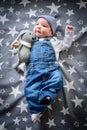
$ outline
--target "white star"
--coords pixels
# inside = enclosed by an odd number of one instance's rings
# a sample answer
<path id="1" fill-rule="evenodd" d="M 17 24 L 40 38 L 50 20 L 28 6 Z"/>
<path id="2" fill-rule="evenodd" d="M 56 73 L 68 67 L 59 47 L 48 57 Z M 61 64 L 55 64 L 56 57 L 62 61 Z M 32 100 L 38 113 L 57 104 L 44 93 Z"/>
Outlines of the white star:
<path id="1" fill-rule="evenodd" d="M 20 79 L 23 83 L 26 79 L 25 76 L 21 76 Z"/>
<path id="2" fill-rule="evenodd" d="M 81 67 L 85 64 L 81 61 L 78 61 L 79 68 L 80 67 Z"/>
<path id="3" fill-rule="evenodd" d="M 71 67 L 69 65 L 69 70 L 66 71 L 70 72 L 70 75 L 74 73 L 76 73 L 75 68 L 75 66 Z"/>
<path id="4" fill-rule="evenodd" d="M 68 18 L 66 21 L 67 24 L 70 24 L 71 22 L 70 18 L 69 20 Z"/>
<path id="5" fill-rule="evenodd" d="M 14 55 L 15 50 L 16 49 L 10 49 L 12 50 L 8 50 L 12 53 L 12 58 L 15 54 Z"/>
<path id="6" fill-rule="evenodd" d="M 79 19 L 81 20 L 78 20 L 78 23 L 79 25 L 83 24 L 83 20 Z"/>
<path id="7" fill-rule="evenodd" d="M 14 83 L 15 81 L 16 80 L 12 77 L 9 78 L 10 83 Z"/>
<path id="8" fill-rule="evenodd" d="M 15 124 L 15 125 L 19 125 L 20 120 L 19 120 L 17 116 L 16 119 L 13 120 Z"/>
<path id="9" fill-rule="evenodd" d="M 10 117 L 11 115 L 11 113 L 9 112 L 5 114 L 7 115 L 6 116 Z"/>
<path id="10" fill-rule="evenodd" d="M 20 18 L 18 18 L 17 17 L 16 22 L 20 22 Z"/>
<path id="11" fill-rule="evenodd" d="M 74 85 L 73 87 L 73 82 L 75 81 L 69 82 L 66 80 L 66 85 L 64 85 L 65 89 L 66 87 L 68 92 L 72 89 L 75 90 Z"/>
<path id="12" fill-rule="evenodd" d="M 50 106 L 49 104 L 48 109 L 53 110 L 51 104 Z"/>
<path id="13" fill-rule="evenodd" d="M 62 112 L 64 115 L 69 114 L 70 114 L 68 110 L 68 108 L 63 107 L 63 110 L 59 111 Z"/>
<path id="14" fill-rule="evenodd" d="M 85 73 L 87 73 L 87 70 L 84 70 Z"/>
<path id="15" fill-rule="evenodd" d="M 80 45 L 79 44 L 78 42 L 74 42 L 73 46 L 75 46 L 76 48 Z"/>
<path id="16" fill-rule="evenodd" d="M 79 81 L 80 83 L 84 83 L 84 79 L 82 78 L 80 78 Z"/>
<path id="17" fill-rule="evenodd" d="M 54 124 L 54 119 L 50 120 L 51 119 L 47 119 L 49 120 L 46 124 L 50 125 L 49 126 L 50 129 L 52 126 L 56 126 L 55 122 Z"/>
<path id="18" fill-rule="evenodd" d="M 9 13 L 13 13 L 14 9 L 11 7 L 7 10 L 9 10 Z"/>
<path id="19" fill-rule="evenodd" d="M 26 116 L 25 118 L 22 119 L 25 123 L 27 120 Z"/>
<path id="20" fill-rule="evenodd" d="M 52 1 L 52 5 L 50 6 L 45 6 L 51 10 L 50 14 L 54 12 L 58 13 L 58 9 L 62 6 L 55 5 Z"/>
<path id="21" fill-rule="evenodd" d="M 87 125 L 87 123 L 82 126 L 85 126 L 86 128 Z"/>
<path id="22" fill-rule="evenodd" d="M 6 21 L 8 21 L 10 20 L 6 18 L 6 14 L 3 16 L 0 15 L 0 23 L 1 21 L 3 25 Z"/>
<path id="23" fill-rule="evenodd" d="M 35 21 L 32 21 L 32 25 L 35 25 Z"/>
<path id="24" fill-rule="evenodd" d="M 7 34 L 11 34 L 13 38 L 15 34 L 18 34 L 17 30 L 16 32 L 16 27 L 15 26 L 12 28 L 9 27 L 9 31 L 10 30 Z"/>
<path id="25" fill-rule="evenodd" d="M 6 107 L 4 108 L 9 108 L 10 106 L 9 102 L 8 104 L 7 102 L 4 106 Z"/>
<path id="26" fill-rule="evenodd" d="M 83 44 L 81 45 L 87 47 L 87 43 Z"/>
<path id="27" fill-rule="evenodd" d="M 4 78 L 3 77 L 2 73 L 1 75 L 0 73 L 0 79 Z"/>
<path id="28" fill-rule="evenodd" d="M 67 9 L 69 10 L 65 13 L 69 16 L 74 15 L 74 14 L 73 10 L 71 10 Z"/>
<path id="29" fill-rule="evenodd" d="M 3 0 L 4 3 L 6 0 Z"/>
<path id="30" fill-rule="evenodd" d="M 6 92 L 5 89 L 0 89 L 0 93 L 3 94 Z"/>
<path id="31" fill-rule="evenodd" d="M 83 95 L 86 96 L 87 96 L 87 92 L 86 94 Z"/>
<path id="32" fill-rule="evenodd" d="M 18 4 L 23 4 L 25 8 L 26 4 L 31 3 L 30 1 L 26 0 L 21 0 L 23 1 Z"/>
<path id="33" fill-rule="evenodd" d="M 1 37 L 0 42 L 0 46 L 2 46 L 3 37 L 2 39 Z"/>
<path id="34" fill-rule="evenodd" d="M 9 46 L 11 44 L 10 41 L 6 41 L 5 44 L 7 46 Z"/>
<path id="35" fill-rule="evenodd" d="M 3 104 L 4 101 L 1 97 L 0 100 L 0 104 Z"/>
<path id="36" fill-rule="evenodd" d="M 26 22 L 22 25 L 24 25 L 24 28 L 29 28 L 29 26 L 28 22 Z"/>
<path id="37" fill-rule="evenodd" d="M 27 11 L 26 14 L 28 14 L 31 19 L 32 16 L 36 16 L 35 12 L 36 14 L 37 10 L 34 10 L 30 9 L 28 13 Z"/>
<path id="38" fill-rule="evenodd" d="M 28 112 L 27 111 L 27 104 L 24 104 L 22 100 L 21 103 L 21 104 L 17 106 L 17 107 L 21 109 L 21 113 L 24 111 Z"/>
<path id="39" fill-rule="evenodd" d="M 82 33 L 82 34 L 86 32 L 87 32 L 87 27 L 82 27 L 81 31 L 79 32 Z"/>
<path id="40" fill-rule="evenodd" d="M 31 130 L 32 128 L 33 127 L 29 127 L 29 129 L 26 125 L 26 130 Z"/>
<path id="41" fill-rule="evenodd" d="M 0 126 L 0 130 L 7 130 L 5 127 L 5 122 L 3 122 Z"/>
<path id="42" fill-rule="evenodd" d="M 81 7 L 86 8 L 86 6 L 87 2 L 84 2 L 81 0 L 80 1 L 79 3 L 75 3 L 77 4 L 80 6 L 79 9 L 83 8 Z"/>
<path id="43" fill-rule="evenodd" d="M 2 66 L 3 62 L 1 62 L 0 65 L 0 70 L 2 70 Z"/>
<path id="44" fill-rule="evenodd" d="M 38 122 L 42 121 L 40 119 L 42 115 L 40 112 L 39 114 L 35 120 L 34 121 L 34 122 L 38 121 Z"/>
<path id="45" fill-rule="evenodd" d="M 72 55 L 68 55 L 68 58 L 71 60 L 75 57 L 71 54 Z"/>
<path id="46" fill-rule="evenodd" d="M 65 60 L 59 60 L 59 63 L 61 67 L 64 67 L 63 62 L 64 64 Z"/>
<path id="47" fill-rule="evenodd" d="M 66 124 L 64 123 L 66 123 L 64 119 L 62 119 L 60 123 L 64 125 Z"/>
<path id="48" fill-rule="evenodd" d="M 59 19 L 57 22 L 57 26 L 61 26 L 61 23 Z"/>
<path id="49" fill-rule="evenodd" d="M 79 99 L 76 95 L 75 98 L 76 99 L 71 100 L 75 103 L 75 107 L 79 106 L 82 107 L 81 103 L 83 102 L 83 99 Z"/>
<path id="50" fill-rule="evenodd" d="M 11 87 L 12 88 L 12 92 L 9 94 L 13 94 L 15 98 L 16 98 L 18 94 L 22 94 L 21 93 L 19 90 L 19 86 L 15 87 L 17 88 Z"/>
<path id="51" fill-rule="evenodd" d="M 75 127 L 79 127 L 79 122 L 75 121 L 74 125 Z"/>

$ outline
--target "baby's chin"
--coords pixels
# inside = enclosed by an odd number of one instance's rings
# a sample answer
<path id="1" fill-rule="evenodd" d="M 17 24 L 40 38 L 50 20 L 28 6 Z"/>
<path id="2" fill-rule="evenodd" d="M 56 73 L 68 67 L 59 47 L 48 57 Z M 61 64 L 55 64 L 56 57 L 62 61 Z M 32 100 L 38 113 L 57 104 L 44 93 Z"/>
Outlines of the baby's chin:
<path id="1" fill-rule="evenodd" d="M 42 34 L 36 33 L 35 32 L 36 37 L 43 38 L 45 36 L 40 35 Z"/>

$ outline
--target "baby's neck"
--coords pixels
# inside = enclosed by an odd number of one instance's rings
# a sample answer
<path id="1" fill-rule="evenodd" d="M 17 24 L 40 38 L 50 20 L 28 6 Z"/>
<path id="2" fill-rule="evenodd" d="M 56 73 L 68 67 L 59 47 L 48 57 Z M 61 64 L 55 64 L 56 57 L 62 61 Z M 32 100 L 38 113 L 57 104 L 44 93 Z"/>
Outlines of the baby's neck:
<path id="1" fill-rule="evenodd" d="M 43 41 L 45 39 L 43 38 L 39 38 L 39 41 Z"/>

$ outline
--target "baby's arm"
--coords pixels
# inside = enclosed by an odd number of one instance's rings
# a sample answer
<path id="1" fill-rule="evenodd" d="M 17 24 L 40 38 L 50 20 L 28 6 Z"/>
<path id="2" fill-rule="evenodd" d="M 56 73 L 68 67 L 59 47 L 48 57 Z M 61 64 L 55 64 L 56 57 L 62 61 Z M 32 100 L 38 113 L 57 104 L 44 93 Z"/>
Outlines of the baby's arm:
<path id="1" fill-rule="evenodd" d="M 65 50 L 71 47 L 73 39 L 74 33 L 74 27 L 71 25 L 66 25 L 65 32 L 65 36 L 63 41 L 62 42 L 61 51 L 64 50 Z"/>

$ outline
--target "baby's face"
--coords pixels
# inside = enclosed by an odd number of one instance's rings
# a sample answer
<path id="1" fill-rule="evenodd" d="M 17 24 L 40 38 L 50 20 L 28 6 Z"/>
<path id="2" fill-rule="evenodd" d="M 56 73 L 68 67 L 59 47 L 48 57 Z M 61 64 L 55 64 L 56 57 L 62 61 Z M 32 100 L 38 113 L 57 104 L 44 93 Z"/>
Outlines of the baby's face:
<path id="1" fill-rule="evenodd" d="M 39 18 L 36 22 L 34 27 L 33 30 L 34 33 L 37 37 L 42 38 L 48 37 L 53 35 L 52 32 L 51 28 L 49 24 L 46 19 L 42 18 Z"/>

